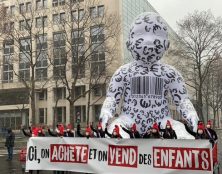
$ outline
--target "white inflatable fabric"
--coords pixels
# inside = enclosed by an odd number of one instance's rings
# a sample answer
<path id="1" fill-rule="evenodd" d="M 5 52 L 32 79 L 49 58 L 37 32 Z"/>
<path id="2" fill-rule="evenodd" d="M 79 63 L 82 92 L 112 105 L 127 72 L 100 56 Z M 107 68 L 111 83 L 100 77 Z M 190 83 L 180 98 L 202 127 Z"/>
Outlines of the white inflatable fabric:
<path id="1" fill-rule="evenodd" d="M 107 91 L 107 95 L 102 108 L 100 117 L 102 120 L 102 127 L 104 128 L 109 119 L 113 117 L 119 104 L 121 103 L 121 115 L 112 124 L 109 129 L 111 133 L 114 124 L 121 124 L 126 127 L 130 127 L 133 123 L 137 123 L 137 130 L 142 134 L 146 132 L 151 127 L 154 122 L 161 122 L 161 126 L 165 128 L 165 124 L 167 119 L 171 120 L 174 128 L 179 138 L 193 138 L 186 131 L 183 124 L 171 119 L 167 97 L 168 93 L 170 94 L 177 108 L 177 110 L 188 123 L 192 126 L 194 131 L 197 129 L 198 117 L 196 112 L 192 104 L 189 99 L 183 78 L 175 68 L 169 65 L 160 63 L 160 60 L 169 46 L 167 26 L 163 19 L 157 13 L 150 13 L 146 12 L 138 16 L 131 27 L 128 40 L 126 44 L 134 59 L 134 61 L 120 67 L 114 74 L 112 78 Z M 125 134 L 121 130 L 121 134 Z"/>

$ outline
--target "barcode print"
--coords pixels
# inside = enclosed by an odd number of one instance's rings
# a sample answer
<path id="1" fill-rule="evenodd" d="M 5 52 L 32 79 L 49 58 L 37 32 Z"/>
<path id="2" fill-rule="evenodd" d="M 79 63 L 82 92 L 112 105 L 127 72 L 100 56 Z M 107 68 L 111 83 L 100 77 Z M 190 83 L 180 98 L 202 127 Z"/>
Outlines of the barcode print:
<path id="1" fill-rule="evenodd" d="M 134 95 L 142 94 L 145 95 L 151 95 L 162 96 L 163 90 L 163 80 L 162 78 L 147 76 L 138 76 L 140 77 L 135 77 L 131 78 L 131 94 Z"/>

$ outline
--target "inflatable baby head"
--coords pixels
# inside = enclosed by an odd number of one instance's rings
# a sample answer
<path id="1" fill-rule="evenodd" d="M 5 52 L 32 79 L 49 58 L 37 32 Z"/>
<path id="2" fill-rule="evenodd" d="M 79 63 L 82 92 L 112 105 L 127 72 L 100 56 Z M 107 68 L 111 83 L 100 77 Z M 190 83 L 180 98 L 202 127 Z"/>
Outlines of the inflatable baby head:
<path id="1" fill-rule="evenodd" d="M 139 15 L 131 26 L 128 41 L 126 42 L 127 48 L 131 53 L 131 54 L 135 60 L 140 61 L 143 63 L 150 65 L 153 64 L 161 59 L 165 51 L 169 48 L 169 44 L 167 26 L 165 22 L 159 14 L 151 12 L 146 12 Z"/>

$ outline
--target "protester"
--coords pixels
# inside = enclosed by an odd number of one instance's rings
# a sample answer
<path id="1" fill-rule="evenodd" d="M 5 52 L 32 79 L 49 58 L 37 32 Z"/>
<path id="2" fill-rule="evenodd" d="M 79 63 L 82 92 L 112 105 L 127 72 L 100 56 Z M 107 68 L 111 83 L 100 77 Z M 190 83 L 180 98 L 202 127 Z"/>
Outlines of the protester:
<path id="1" fill-rule="evenodd" d="M 105 133 L 102 129 L 102 126 L 100 120 L 97 126 L 97 128 L 96 130 L 93 126 L 93 123 L 90 124 L 90 129 L 91 127 L 92 131 L 96 133 L 97 138 L 105 138 Z"/>
<path id="2" fill-rule="evenodd" d="M 6 138 L 5 147 L 7 147 L 8 155 L 8 156 L 7 160 L 10 161 L 13 159 L 13 150 L 14 144 L 15 136 L 12 130 L 10 129 L 12 128 L 8 128 Z"/>
<path id="3" fill-rule="evenodd" d="M 59 136 L 63 137 L 64 135 L 64 128 L 63 124 L 57 124 L 56 127 L 56 131 L 54 132 L 51 131 L 49 127 L 48 130 L 49 135 L 53 136 L 54 137 L 58 137 Z"/>
<path id="4" fill-rule="evenodd" d="M 64 133 L 64 137 L 75 137 L 75 133 L 72 129 L 72 125 L 70 124 L 68 124 L 67 127 L 66 131 Z"/>
<path id="5" fill-rule="evenodd" d="M 177 139 L 177 137 L 176 133 L 173 129 L 170 121 L 168 119 L 166 125 L 165 129 L 160 129 L 160 126 L 159 128 L 160 132 L 163 132 L 163 138 L 166 139 Z"/>
<path id="6" fill-rule="evenodd" d="M 206 129 L 206 134 L 207 134 L 210 140 L 210 143 L 211 141 L 213 148 L 214 146 L 214 145 L 216 142 L 218 138 L 217 134 L 216 133 L 212 128 L 212 124 L 211 120 L 208 120 L 207 125 L 206 123 L 206 127 L 205 131 Z"/>
<path id="7" fill-rule="evenodd" d="M 93 136 L 93 132 L 88 124 L 88 126 L 87 126 L 85 131 L 85 135 L 81 133 L 81 128 L 79 123 L 77 126 L 77 135 L 80 137 L 86 137 L 88 140 L 88 138 L 92 138 Z"/>
<path id="8" fill-rule="evenodd" d="M 128 129 L 127 129 L 121 125 L 120 126 L 125 132 L 129 134 L 130 138 L 134 138 L 133 139 L 137 138 L 141 138 L 140 134 L 139 133 L 136 128 L 136 124 L 134 123 L 129 131 Z"/>
<path id="9" fill-rule="evenodd" d="M 23 134 L 27 137 L 44 137 L 45 135 L 43 131 L 42 127 L 32 127 L 32 130 L 31 127 L 29 127 L 29 131 L 25 131 L 24 126 L 22 129 Z M 29 173 L 32 174 L 33 174 L 33 170 L 30 170 Z M 38 174 L 41 172 L 38 170 L 35 172 Z"/>
<path id="10" fill-rule="evenodd" d="M 143 138 L 152 138 L 156 139 L 161 138 L 160 132 L 159 131 L 159 127 L 157 123 L 154 123 L 150 131 L 149 129 L 143 136 Z"/>
<path id="11" fill-rule="evenodd" d="M 122 137 L 120 134 L 119 126 L 117 125 L 116 124 L 113 130 L 112 134 L 109 133 L 107 129 L 107 123 L 106 125 L 105 132 L 110 138 L 114 138 L 121 139 Z"/>
<path id="12" fill-rule="evenodd" d="M 197 132 L 195 132 L 191 131 L 191 130 L 186 123 L 184 124 L 187 131 L 188 132 L 196 138 L 194 139 L 209 139 L 208 135 L 206 133 L 204 125 L 202 121 L 201 120 L 198 124 L 197 128 Z"/>

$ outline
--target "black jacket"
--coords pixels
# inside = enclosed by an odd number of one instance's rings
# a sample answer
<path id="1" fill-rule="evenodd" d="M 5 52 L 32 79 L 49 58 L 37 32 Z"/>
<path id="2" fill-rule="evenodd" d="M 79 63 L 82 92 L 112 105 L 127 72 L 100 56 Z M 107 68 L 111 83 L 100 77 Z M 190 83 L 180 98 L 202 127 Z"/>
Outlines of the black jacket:
<path id="1" fill-rule="evenodd" d="M 74 133 L 70 130 L 69 131 L 65 131 L 64 133 L 64 137 L 74 137 Z"/>
<path id="2" fill-rule="evenodd" d="M 6 140 L 5 145 L 7 147 L 14 147 L 15 134 L 11 131 L 12 132 L 8 132 L 6 136 Z"/>
<path id="3" fill-rule="evenodd" d="M 122 138 L 122 136 L 120 134 L 119 136 L 117 135 L 110 134 L 107 129 L 106 127 L 105 129 L 105 133 L 111 138 Z"/>
<path id="4" fill-rule="evenodd" d="M 166 139 L 177 139 L 177 137 L 176 133 L 172 128 L 168 129 L 167 128 L 165 129 L 161 129 L 162 132 L 163 130 L 163 138 Z"/>
<path id="5" fill-rule="evenodd" d="M 184 124 L 187 131 L 189 133 L 193 136 L 196 138 L 194 139 L 209 139 L 208 135 L 207 135 L 205 130 L 204 130 L 202 135 L 201 133 L 201 135 L 196 132 L 194 132 L 189 128 L 187 124 Z"/>
<path id="6" fill-rule="evenodd" d="M 144 139 L 149 138 L 156 139 L 161 138 L 161 134 L 160 136 L 159 132 L 155 133 L 149 132 L 151 133 L 147 133 L 147 131 L 143 136 L 143 138 L 146 138 Z"/>
<path id="7" fill-rule="evenodd" d="M 216 133 L 213 129 L 209 128 L 206 128 L 206 133 L 208 134 L 209 138 L 214 140 L 215 142 L 218 138 L 218 137 Z"/>
<path id="8" fill-rule="evenodd" d="M 102 129 L 100 130 L 93 128 L 92 124 L 90 127 L 93 131 L 94 132 L 96 133 L 98 139 L 99 138 L 105 138 L 105 133 Z"/>
<path id="9" fill-rule="evenodd" d="M 125 131 L 125 132 L 129 134 L 130 138 L 141 138 L 141 137 L 138 131 L 133 132 L 129 130 L 124 127 L 121 128 Z"/>

